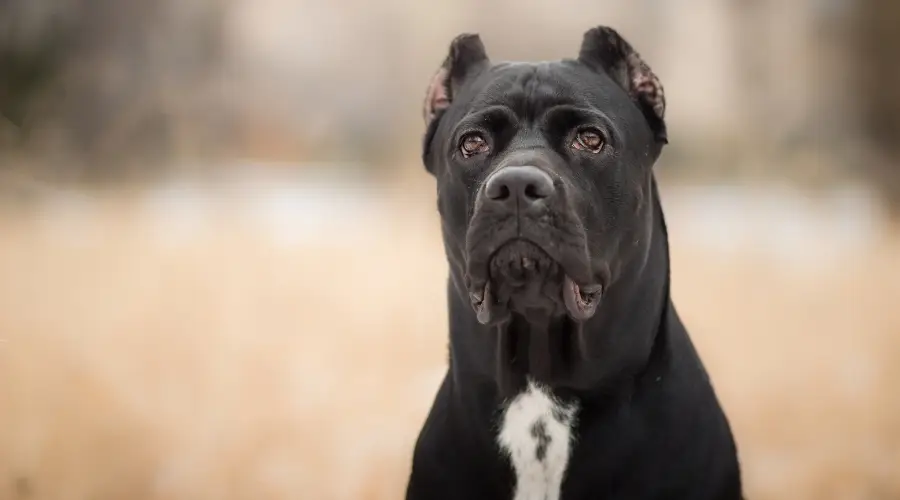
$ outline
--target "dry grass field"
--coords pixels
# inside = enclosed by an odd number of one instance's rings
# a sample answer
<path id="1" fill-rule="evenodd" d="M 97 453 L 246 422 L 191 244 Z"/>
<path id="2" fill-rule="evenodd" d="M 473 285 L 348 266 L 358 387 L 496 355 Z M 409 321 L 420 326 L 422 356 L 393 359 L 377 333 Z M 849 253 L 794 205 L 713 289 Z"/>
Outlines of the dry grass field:
<path id="1" fill-rule="evenodd" d="M 402 497 L 412 444 L 443 371 L 445 355 L 445 268 L 433 201 L 400 197 L 385 203 L 385 220 L 373 231 L 372 221 L 349 238 L 332 239 L 327 228 L 311 241 L 285 245 L 264 236 L 260 228 L 226 212 L 203 226 L 181 228 L 183 239 L 160 240 L 156 229 L 123 195 L 104 198 L 94 224 L 71 235 L 35 210 L 0 213 L 0 500 L 395 500 Z M 674 298 L 712 375 L 736 431 L 750 499 L 900 499 L 900 305 L 900 239 L 890 238 L 821 272 L 777 263 L 748 251 L 737 256 L 704 249 L 673 236 Z"/>

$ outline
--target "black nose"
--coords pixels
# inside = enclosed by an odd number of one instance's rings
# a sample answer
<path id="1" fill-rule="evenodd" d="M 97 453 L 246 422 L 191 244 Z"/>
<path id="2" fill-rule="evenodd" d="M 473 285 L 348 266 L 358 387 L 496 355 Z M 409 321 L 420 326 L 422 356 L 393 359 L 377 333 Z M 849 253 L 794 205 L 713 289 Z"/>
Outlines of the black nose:
<path id="1" fill-rule="evenodd" d="M 488 199 L 504 204 L 508 204 L 514 207 L 518 201 L 522 208 L 538 203 L 552 196 L 555 190 L 551 177 L 539 168 L 532 166 L 512 166 L 503 168 L 490 176 L 485 186 L 485 194 Z"/>

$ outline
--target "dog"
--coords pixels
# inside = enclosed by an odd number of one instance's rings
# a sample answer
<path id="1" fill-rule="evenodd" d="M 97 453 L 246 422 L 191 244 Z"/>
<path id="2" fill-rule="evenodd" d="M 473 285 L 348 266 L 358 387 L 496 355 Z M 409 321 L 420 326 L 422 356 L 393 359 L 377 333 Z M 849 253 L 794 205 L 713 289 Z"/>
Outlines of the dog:
<path id="1" fill-rule="evenodd" d="M 435 177 L 443 241 L 448 262 L 449 366 L 415 444 L 406 490 L 406 500 L 551 500 L 644 499 L 741 500 L 741 471 L 731 429 L 708 375 L 671 300 L 668 237 L 653 167 L 668 142 L 663 85 L 630 44 L 616 30 L 601 25 L 586 32 L 576 58 L 536 63 L 490 61 L 479 34 L 462 34 L 451 42 L 449 52 L 427 89 L 423 112 L 426 124 L 422 154 L 424 166 Z"/>

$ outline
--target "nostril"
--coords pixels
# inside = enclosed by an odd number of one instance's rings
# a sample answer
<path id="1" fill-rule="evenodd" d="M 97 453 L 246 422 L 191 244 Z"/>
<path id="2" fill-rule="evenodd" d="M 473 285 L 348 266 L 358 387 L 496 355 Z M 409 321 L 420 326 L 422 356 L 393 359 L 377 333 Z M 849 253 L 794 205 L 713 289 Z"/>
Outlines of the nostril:
<path id="1" fill-rule="evenodd" d="M 489 188 L 487 194 L 489 198 L 493 200 L 500 201 L 510 198 L 510 191 L 507 185 L 500 183 L 493 183 Z"/>
<path id="2" fill-rule="evenodd" d="M 545 198 L 547 197 L 547 194 L 542 191 L 544 191 L 531 182 L 525 186 L 524 194 L 526 198 L 535 200 Z"/>

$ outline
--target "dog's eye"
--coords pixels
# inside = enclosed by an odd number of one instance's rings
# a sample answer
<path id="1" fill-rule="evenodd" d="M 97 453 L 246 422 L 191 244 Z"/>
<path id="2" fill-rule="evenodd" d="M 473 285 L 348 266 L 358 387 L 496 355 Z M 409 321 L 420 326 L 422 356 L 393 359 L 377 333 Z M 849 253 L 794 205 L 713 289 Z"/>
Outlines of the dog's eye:
<path id="1" fill-rule="evenodd" d="M 460 149 L 463 155 L 467 158 L 477 154 L 487 153 L 490 149 L 484 137 L 477 133 L 470 133 L 463 137 L 460 144 Z"/>
<path id="2" fill-rule="evenodd" d="M 594 128 L 586 128 L 578 131 L 572 143 L 571 147 L 578 150 L 587 151 L 594 153 L 599 153 L 602 149 L 604 145 L 604 141 L 602 133 L 598 130 Z"/>

